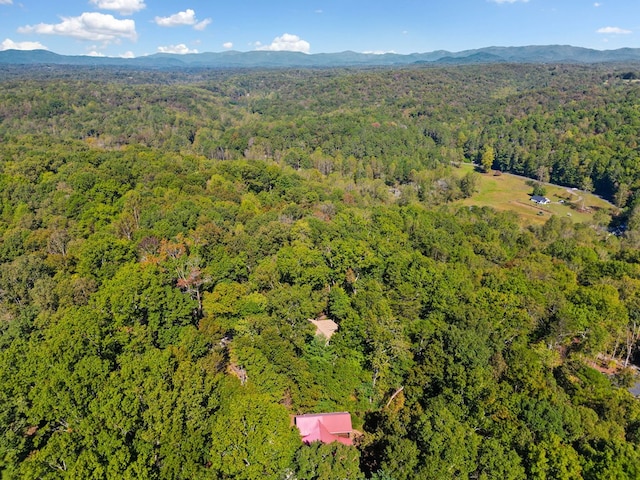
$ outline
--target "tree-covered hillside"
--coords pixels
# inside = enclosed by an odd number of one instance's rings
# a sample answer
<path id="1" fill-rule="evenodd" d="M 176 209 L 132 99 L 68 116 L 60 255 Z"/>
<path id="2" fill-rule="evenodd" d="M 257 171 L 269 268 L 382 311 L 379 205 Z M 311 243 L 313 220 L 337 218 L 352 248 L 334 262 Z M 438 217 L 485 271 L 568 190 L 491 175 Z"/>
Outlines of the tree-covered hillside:
<path id="1" fill-rule="evenodd" d="M 640 403 L 626 390 L 634 380 L 640 322 L 640 227 L 635 194 L 639 182 L 637 97 L 640 88 L 611 67 L 505 66 L 362 70 L 196 71 L 188 72 L 35 68 L 3 69 L 0 108 L 0 469 L 4 478 L 295 479 L 375 478 L 380 479 L 635 479 L 640 475 Z M 627 231 L 621 236 L 554 216 L 541 227 L 523 227 L 515 215 L 484 208 L 452 207 L 451 200 L 473 196 L 477 173 L 460 174 L 457 163 L 480 160 L 489 148 L 494 154 L 491 167 L 578 187 L 589 186 L 626 208 Z M 293 413 L 349 411 L 360 435 L 353 448 L 339 444 L 304 446 L 290 420 Z M 325 315 L 339 324 L 338 332 L 327 343 L 308 320 Z"/>
<path id="2" fill-rule="evenodd" d="M 358 178 L 380 178 L 389 184 L 410 182 L 410 173 L 443 161 L 479 161 L 487 147 L 495 151 L 494 168 L 577 187 L 589 186 L 625 207 L 639 177 L 637 136 L 640 120 L 637 108 L 640 85 L 629 79 L 635 72 L 632 66 L 497 65 L 441 68 L 366 70 L 195 71 L 191 73 L 81 68 L 6 67 L 0 101 L 1 135 L 7 139 L 36 131 L 58 138 L 88 139 L 108 148 L 136 144 L 177 152 L 196 154 L 212 159 L 272 159 L 297 168 L 313 166 L 325 174 L 335 171 Z"/>

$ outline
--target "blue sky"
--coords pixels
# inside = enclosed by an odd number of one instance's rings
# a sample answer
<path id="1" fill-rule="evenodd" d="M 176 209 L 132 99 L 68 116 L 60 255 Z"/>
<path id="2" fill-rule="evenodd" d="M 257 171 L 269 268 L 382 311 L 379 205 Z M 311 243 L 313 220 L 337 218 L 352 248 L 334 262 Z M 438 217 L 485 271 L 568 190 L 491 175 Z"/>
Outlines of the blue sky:
<path id="1" fill-rule="evenodd" d="M 247 51 L 260 49 L 301 51 L 307 53 L 323 53 L 350 50 L 361 52 L 394 52 L 403 54 L 441 50 L 457 51 L 490 46 L 510 46 L 564 44 L 605 50 L 626 47 L 640 48 L 640 0 L 467 0 L 305 0 L 291 1 L 237 0 L 233 1 L 193 0 L 175 2 L 161 0 L 0 0 L 0 50 L 44 48 L 62 54 L 118 56 L 141 56 L 160 52 L 183 53 L 217 52 L 227 50 Z"/>

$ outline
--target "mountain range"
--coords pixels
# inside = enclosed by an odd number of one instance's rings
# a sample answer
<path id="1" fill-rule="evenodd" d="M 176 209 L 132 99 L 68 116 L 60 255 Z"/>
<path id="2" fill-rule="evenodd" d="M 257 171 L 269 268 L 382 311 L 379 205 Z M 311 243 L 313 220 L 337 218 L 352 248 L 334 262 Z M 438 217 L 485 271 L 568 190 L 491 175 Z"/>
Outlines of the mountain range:
<path id="1" fill-rule="evenodd" d="M 133 58 L 60 55 L 46 50 L 10 50 L 0 51 L 0 64 L 27 65 L 47 64 L 52 65 L 117 66 L 144 68 L 239 68 L 328 67 L 379 66 L 397 66 L 417 64 L 466 64 L 509 63 L 596 63 L 640 61 L 640 48 L 625 48 L 613 50 L 599 50 L 563 45 L 542 46 L 491 47 L 455 52 L 440 50 L 427 53 L 400 54 L 392 53 L 379 54 L 351 52 L 308 54 L 284 51 L 252 51 L 246 52 L 232 51 L 191 54 L 171 54 L 161 53 Z"/>

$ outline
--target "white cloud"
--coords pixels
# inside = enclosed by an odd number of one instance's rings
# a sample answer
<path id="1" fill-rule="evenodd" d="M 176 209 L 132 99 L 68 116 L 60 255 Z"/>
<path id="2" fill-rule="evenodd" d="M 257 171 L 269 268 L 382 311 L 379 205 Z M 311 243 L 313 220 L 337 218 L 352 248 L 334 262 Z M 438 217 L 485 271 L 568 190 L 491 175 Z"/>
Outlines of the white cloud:
<path id="1" fill-rule="evenodd" d="M 13 3 L 12 0 L 0 0 L 0 5 L 11 5 Z"/>
<path id="2" fill-rule="evenodd" d="M 7 38 L 2 42 L 0 44 L 0 51 L 9 50 L 30 50 L 41 49 L 48 50 L 47 47 L 38 42 L 32 42 L 28 41 L 22 42 L 15 42 L 8 38 Z"/>
<path id="3" fill-rule="evenodd" d="M 193 26 L 194 29 L 199 30 L 203 30 L 213 21 L 209 18 L 201 21 L 198 21 L 195 15 L 195 11 L 192 9 L 188 9 L 166 17 L 160 17 L 156 16 L 154 20 L 157 25 L 164 27 L 189 26 Z"/>
<path id="4" fill-rule="evenodd" d="M 233 43 L 231 42 L 225 42 L 222 46 L 224 47 L 222 48 L 228 49 L 232 49 L 233 47 Z"/>
<path id="5" fill-rule="evenodd" d="M 617 27 L 611 27 L 607 26 L 609 27 L 604 27 L 597 30 L 597 33 L 606 34 L 630 34 L 633 32 L 632 31 L 624 29 Z"/>
<path id="6" fill-rule="evenodd" d="M 144 0 L 90 0 L 90 3 L 94 4 L 100 9 L 117 11 L 120 15 L 130 15 L 139 11 L 146 7 Z"/>
<path id="7" fill-rule="evenodd" d="M 183 54 L 198 53 L 198 50 L 194 49 L 192 50 L 188 48 L 185 44 L 177 44 L 179 45 L 159 46 L 158 51 L 162 53 Z"/>
<path id="8" fill-rule="evenodd" d="M 191 9 L 187 9 L 186 11 L 176 13 L 168 17 L 160 17 L 156 16 L 155 19 L 156 24 L 163 27 L 172 27 L 186 25 L 193 25 L 198 22 L 195 17 L 195 11 Z"/>
<path id="9" fill-rule="evenodd" d="M 302 40 L 299 36 L 286 33 L 279 37 L 276 37 L 270 45 L 262 45 L 258 42 L 256 42 L 257 50 L 274 51 L 290 51 L 306 53 L 310 53 L 310 46 L 309 42 Z"/>
<path id="10" fill-rule="evenodd" d="M 135 56 L 133 52 L 131 51 L 127 51 L 119 56 L 122 58 L 135 58 Z"/>
<path id="11" fill-rule="evenodd" d="M 204 30 L 212 21 L 210 18 L 208 18 L 204 20 L 199 22 L 193 26 L 194 29 L 200 31 Z"/>
<path id="12" fill-rule="evenodd" d="M 115 19 L 112 15 L 95 12 L 86 13 L 86 12 L 77 17 L 62 17 L 62 22 L 58 24 L 46 24 L 42 23 L 34 26 L 26 26 L 18 28 L 18 33 L 28 34 L 32 33 L 52 35 L 58 35 L 71 37 L 83 40 L 96 41 L 107 43 L 116 42 L 123 38 L 135 41 L 137 37 L 134 20 Z"/>
<path id="13" fill-rule="evenodd" d="M 392 50 L 388 51 L 385 51 L 377 50 L 375 51 L 365 51 L 361 53 L 366 54 L 381 55 L 388 54 L 395 54 L 396 52 Z"/>
<path id="14" fill-rule="evenodd" d="M 602 4 L 597 2 L 595 4 L 594 2 L 594 7 L 598 8 L 598 7 L 602 6 Z"/>
<path id="15" fill-rule="evenodd" d="M 87 54 L 88 56 L 97 57 L 103 57 L 105 56 L 103 53 L 93 50 Z"/>

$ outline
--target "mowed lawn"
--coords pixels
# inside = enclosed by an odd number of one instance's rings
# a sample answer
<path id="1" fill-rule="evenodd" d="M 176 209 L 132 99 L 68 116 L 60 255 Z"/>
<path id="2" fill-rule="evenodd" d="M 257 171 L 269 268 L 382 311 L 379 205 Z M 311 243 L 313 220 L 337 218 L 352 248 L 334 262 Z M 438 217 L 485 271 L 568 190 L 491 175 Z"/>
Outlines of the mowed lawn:
<path id="1" fill-rule="evenodd" d="M 531 201 L 532 187 L 526 183 L 528 179 L 510 174 L 493 172 L 479 174 L 479 180 L 476 193 L 470 198 L 460 201 L 460 205 L 479 206 L 489 206 L 499 210 L 508 210 L 516 212 L 522 219 L 524 224 L 542 224 L 552 215 L 568 218 L 575 222 L 591 222 L 595 213 L 600 210 L 611 216 L 618 210 L 612 204 L 596 196 L 574 189 L 553 185 L 545 185 L 546 191 L 545 196 L 552 202 L 547 205 L 538 205 Z M 460 169 L 462 175 L 475 168 L 469 164 L 463 164 Z"/>

